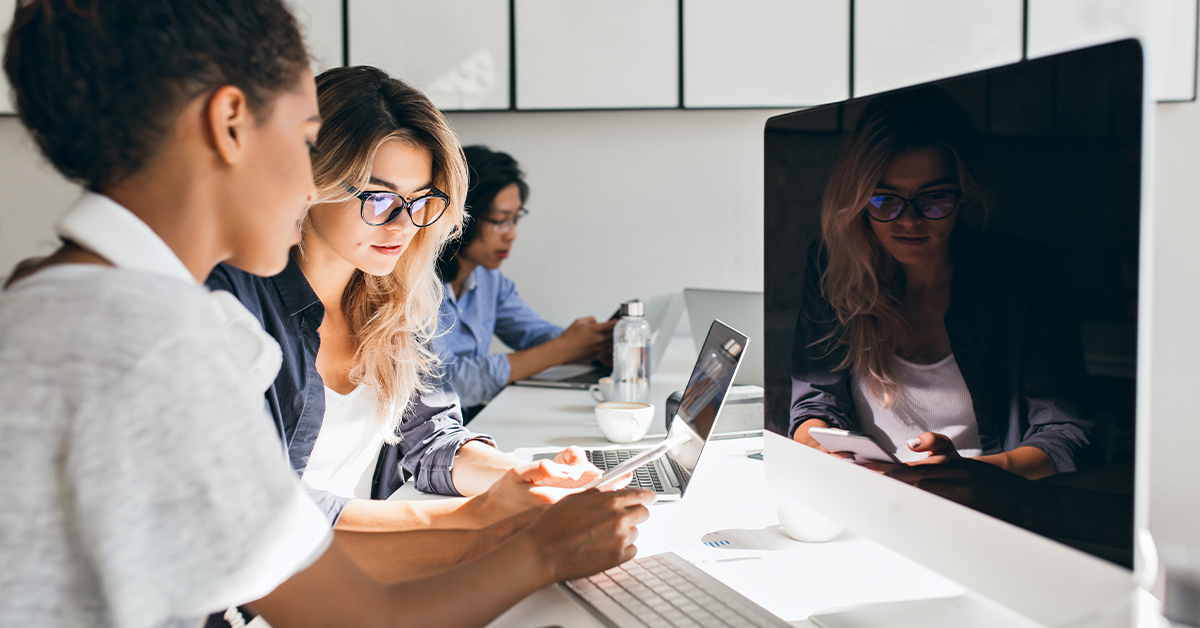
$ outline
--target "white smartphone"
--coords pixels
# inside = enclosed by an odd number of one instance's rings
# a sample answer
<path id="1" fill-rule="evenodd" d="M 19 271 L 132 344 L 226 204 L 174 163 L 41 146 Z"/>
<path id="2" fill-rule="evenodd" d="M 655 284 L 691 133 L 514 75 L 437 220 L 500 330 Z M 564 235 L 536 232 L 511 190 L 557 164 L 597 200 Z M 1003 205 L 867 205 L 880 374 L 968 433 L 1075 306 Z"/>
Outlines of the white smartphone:
<path id="1" fill-rule="evenodd" d="M 891 452 L 884 449 L 871 435 L 839 429 L 814 427 L 808 430 L 809 435 L 831 452 L 840 453 L 849 453 L 854 455 L 854 462 L 901 463 Z"/>
<path id="2" fill-rule="evenodd" d="M 585 490 L 602 487 L 612 482 L 644 465 L 657 459 L 664 455 L 677 445 L 688 438 L 686 437 L 667 439 L 655 446 L 632 457 L 613 468 L 600 477 L 584 486 L 579 490 Z"/>

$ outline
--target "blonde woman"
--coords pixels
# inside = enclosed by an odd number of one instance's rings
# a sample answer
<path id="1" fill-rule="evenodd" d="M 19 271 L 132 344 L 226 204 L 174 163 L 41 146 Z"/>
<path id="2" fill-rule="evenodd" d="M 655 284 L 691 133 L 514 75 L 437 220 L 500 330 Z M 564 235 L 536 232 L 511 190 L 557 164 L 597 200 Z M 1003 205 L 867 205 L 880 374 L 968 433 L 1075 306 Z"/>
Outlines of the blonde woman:
<path id="1" fill-rule="evenodd" d="M 566 491 L 545 486 L 575 487 L 600 473 L 573 450 L 564 451 L 555 462 L 524 463 L 498 452 L 489 437 L 463 429 L 458 401 L 431 346 L 443 291 L 434 264 L 444 244 L 461 231 L 467 174 L 459 142 L 440 113 L 420 92 L 372 67 L 330 69 L 316 79 L 322 126 L 313 155 L 313 169 L 319 197 L 302 222 L 303 237 L 282 273 L 265 279 L 220 264 L 207 281 L 210 288 L 232 292 L 256 316 L 284 350 L 283 368 L 267 394 L 267 403 L 296 473 L 338 531 L 376 532 L 432 527 L 480 528 L 557 498 Z M 380 502 L 401 484 L 398 466 L 412 475 L 420 491 L 473 499 Z"/>
<path id="2" fill-rule="evenodd" d="M 795 440 L 821 449 L 807 431 L 813 427 L 834 427 L 868 433 L 905 463 L 928 465 L 964 455 L 1032 479 L 1075 470 L 1075 457 L 1087 444 L 1091 426 L 1078 406 L 1085 375 L 1078 328 L 1048 252 L 1030 243 L 972 229 L 966 222 L 982 223 L 992 203 L 987 187 L 981 180 L 980 148 L 964 112 L 944 91 L 928 88 L 875 99 L 863 114 L 828 182 L 821 209 L 822 236 L 810 249 L 793 352 L 791 432 Z"/>

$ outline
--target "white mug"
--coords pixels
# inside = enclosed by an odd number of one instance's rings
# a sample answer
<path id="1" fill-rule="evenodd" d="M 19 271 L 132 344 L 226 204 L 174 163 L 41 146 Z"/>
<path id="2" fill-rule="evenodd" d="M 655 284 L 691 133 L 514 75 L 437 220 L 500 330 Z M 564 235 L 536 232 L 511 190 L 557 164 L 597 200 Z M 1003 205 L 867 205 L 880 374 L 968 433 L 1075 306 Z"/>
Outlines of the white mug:
<path id="1" fill-rule="evenodd" d="M 598 383 L 591 386 L 589 391 L 597 402 L 602 402 L 613 401 L 615 397 L 613 379 L 612 377 L 605 377 L 598 380 Z"/>
<path id="2" fill-rule="evenodd" d="M 652 404 L 637 402 L 622 402 L 612 401 L 598 404 L 595 408 L 595 413 L 598 424 L 605 437 L 610 441 L 616 443 L 631 443 L 641 440 L 647 432 L 654 417 L 654 408 Z"/>

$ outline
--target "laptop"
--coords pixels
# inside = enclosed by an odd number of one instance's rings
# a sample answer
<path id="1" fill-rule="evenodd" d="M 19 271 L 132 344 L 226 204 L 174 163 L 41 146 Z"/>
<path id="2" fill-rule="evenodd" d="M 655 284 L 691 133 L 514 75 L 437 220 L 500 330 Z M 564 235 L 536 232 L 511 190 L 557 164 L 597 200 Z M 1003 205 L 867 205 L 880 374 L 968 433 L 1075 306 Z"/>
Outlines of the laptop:
<path id="1" fill-rule="evenodd" d="M 704 448 L 711 436 L 748 345 L 748 338 L 717 319 L 711 325 L 666 438 L 687 438 L 664 456 L 637 469 L 630 485 L 655 491 L 661 500 L 680 499 L 686 490 Z M 614 449 L 604 448 L 584 450 L 590 462 L 605 472 L 646 449 L 642 448 Z"/>
<path id="2" fill-rule="evenodd" d="M 644 302 L 645 317 L 651 328 L 650 373 L 661 363 L 684 308 L 684 300 L 681 294 L 677 292 L 652 297 Z M 611 367 L 594 364 L 566 364 L 548 368 L 526 379 L 514 382 L 515 385 L 577 389 L 587 389 L 604 377 L 611 375 Z"/>
<path id="3" fill-rule="evenodd" d="M 762 338 L 764 327 L 764 292 L 756 292 L 687 288 L 683 291 L 695 346 L 700 347 L 704 341 L 703 333 L 710 321 L 717 319 L 725 321 L 739 329 L 743 330 L 752 338 Z M 745 357 L 734 384 L 764 387 L 765 376 L 763 347 L 755 346 Z"/>

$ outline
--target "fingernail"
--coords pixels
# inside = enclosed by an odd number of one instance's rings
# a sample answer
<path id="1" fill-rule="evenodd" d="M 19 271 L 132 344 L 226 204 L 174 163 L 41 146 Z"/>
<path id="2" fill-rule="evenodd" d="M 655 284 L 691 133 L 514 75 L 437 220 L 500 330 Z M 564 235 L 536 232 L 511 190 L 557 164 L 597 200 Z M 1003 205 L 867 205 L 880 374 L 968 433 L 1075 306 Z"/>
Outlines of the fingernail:
<path id="1" fill-rule="evenodd" d="M 906 444 L 908 445 L 910 449 L 915 449 L 921 445 L 921 438 L 913 438 L 908 440 Z"/>

